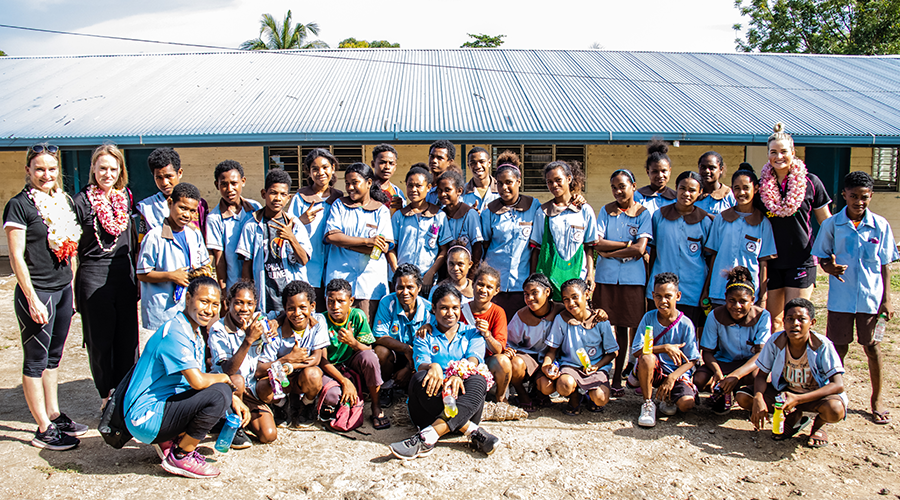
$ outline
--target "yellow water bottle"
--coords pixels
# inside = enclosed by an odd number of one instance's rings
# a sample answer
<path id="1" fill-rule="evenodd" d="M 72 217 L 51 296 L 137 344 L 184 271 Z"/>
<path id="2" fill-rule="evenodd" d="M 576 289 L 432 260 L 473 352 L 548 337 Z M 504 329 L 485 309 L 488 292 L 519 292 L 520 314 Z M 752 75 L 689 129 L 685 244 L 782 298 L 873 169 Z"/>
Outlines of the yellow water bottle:
<path id="1" fill-rule="evenodd" d="M 382 251 L 381 248 L 376 245 L 377 246 L 374 246 L 372 251 L 370 254 L 370 259 L 375 260 L 376 260 L 380 259 L 382 255 Z M 379 235 L 377 236 L 381 236 L 383 235 Z"/>
<path id="2" fill-rule="evenodd" d="M 654 341 L 653 336 L 653 326 L 647 326 L 645 330 L 643 341 L 643 346 L 642 353 L 646 355 L 652 354 Z"/>
<path id="3" fill-rule="evenodd" d="M 587 371 L 588 367 L 591 366 L 591 361 L 586 351 L 583 347 L 576 350 L 576 354 L 585 371 Z"/>
<path id="4" fill-rule="evenodd" d="M 776 435 L 781 435 L 784 431 L 784 419 L 783 402 L 783 398 L 780 393 L 776 398 L 774 405 L 774 409 L 772 423 L 772 432 Z"/>

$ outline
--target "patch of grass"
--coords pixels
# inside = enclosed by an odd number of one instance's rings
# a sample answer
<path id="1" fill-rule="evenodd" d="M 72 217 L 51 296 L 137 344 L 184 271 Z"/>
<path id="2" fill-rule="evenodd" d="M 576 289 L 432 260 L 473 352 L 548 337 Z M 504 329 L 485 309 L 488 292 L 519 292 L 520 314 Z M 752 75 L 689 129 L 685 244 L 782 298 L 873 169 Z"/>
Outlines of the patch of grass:
<path id="1" fill-rule="evenodd" d="M 831 276 L 826 273 L 823 272 L 817 273 L 816 279 L 816 283 L 819 284 L 827 284 L 829 280 L 829 276 Z M 892 283 L 893 281 L 893 275 L 892 277 Z"/>
<path id="2" fill-rule="evenodd" d="M 49 466 L 51 465 L 43 466 L 34 466 L 33 468 L 38 471 L 46 474 L 49 476 L 55 473 L 77 473 L 79 474 L 83 472 L 82 466 L 79 464 L 73 463 L 69 462 L 71 463 L 66 463 L 60 466 Z"/>
<path id="3" fill-rule="evenodd" d="M 898 292 L 900 292 L 900 274 L 893 273 L 891 274 L 890 285 L 891 291 Z"/>

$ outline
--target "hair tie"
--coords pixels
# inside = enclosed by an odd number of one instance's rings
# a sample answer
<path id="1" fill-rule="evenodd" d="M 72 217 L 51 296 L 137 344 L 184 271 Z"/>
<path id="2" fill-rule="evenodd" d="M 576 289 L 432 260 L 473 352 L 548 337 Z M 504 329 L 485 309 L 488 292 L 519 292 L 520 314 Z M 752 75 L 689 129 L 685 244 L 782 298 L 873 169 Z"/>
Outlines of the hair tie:
<path id="1" fill-rule="evenodd" d="M 471 252 L 464 246 L 456 245 L 451 247 L 448 251 L 448 255 L 456 249 L 460 249 L 466 252 L 470 259 L 471 261 L 472 257 Z"/>
<path id="2" fill-rule="evenodd" d="M 633 184 L 637 182 L 634 175 L 630 170 L 626 169 L 618 169 L 612 174 L 612 178 L 613 178 L 623 173 L 626 174 Z"/>
<path id="3" fill-rule="evenodd" d="M 498 170 L 504 167 L 509 167 L 517 171 L 521 177 L 521 171 L 519 167 L 515 165 L 509 163 L 505 163 L 498 166 L 497 169 Z"/>
<path id="4" fill-rule="evenodd" d="M 726 290 L 736 287 L 742 287 L 746 288 L 755 294 L 756 292 L 755 288 L 749 284 L 742 282 L 737 282 L 726 285 Z"/>

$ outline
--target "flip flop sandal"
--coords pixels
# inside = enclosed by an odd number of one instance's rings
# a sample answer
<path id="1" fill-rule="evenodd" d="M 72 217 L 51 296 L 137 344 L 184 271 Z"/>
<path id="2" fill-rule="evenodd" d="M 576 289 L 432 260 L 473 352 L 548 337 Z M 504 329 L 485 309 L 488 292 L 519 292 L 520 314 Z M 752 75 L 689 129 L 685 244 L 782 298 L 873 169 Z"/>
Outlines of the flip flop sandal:
<path id="1" fill-rule="evenodd" d="M 595 413 L 599 413 L 604 411 L 604 407 L 599 406 L 594 403 L 589 397 L 588 400 L 585 406 L 587 407 L 588 411 Z"/>
<path id="2" fill-rule="evenodd" d="M 808 416 L 803 415 L 798 421 L 792 428 L 788 429 L 786 428 L 784 433 L 780 435 L 774 434 L 772 436 L 773 440 L 780 441 L 791 439 L 812 423 L 813 419 Z"/>
<path id="3" fill-rule="evenodd" d="M 810 448 L 821 448 L 825 447 L 829 445 L 829 441 L 827 433 L 822 429 L 818 429 L 815 433 L 811 434 L 807 443 Z"/>
<path id="4" fill-rule="evenodd" d="M 620 398 L 625 396 L 625 388 L 623 387 L 618 387 L 616 388 L 611 388 L 610 393 L 611 391 L 611 397 Z"/>
<path id="5" fill-rule="evenodd" d="M 872 411 L 873 423 L 880 425 L 885 425 L 891 422 L 892 420 L 891 416 L 889 411 L 885 410 L 885 411 Z"/>
<path id="6" fill-rule="evenodd" d="M 563 413 L 568 416 L 577 416 L 581 414 L 581 404 L 577 408 L 573 408 L 568 402 L 564 404 L 562 410 Z"/>
<path id="7" fill-rule="evenodd" d="M 390 419 L 385 416 L 379 417 L 372 416 L 372 422 L 373 428 L 377 430 L 381 430 L 386 429 L 391 427 Z"/>

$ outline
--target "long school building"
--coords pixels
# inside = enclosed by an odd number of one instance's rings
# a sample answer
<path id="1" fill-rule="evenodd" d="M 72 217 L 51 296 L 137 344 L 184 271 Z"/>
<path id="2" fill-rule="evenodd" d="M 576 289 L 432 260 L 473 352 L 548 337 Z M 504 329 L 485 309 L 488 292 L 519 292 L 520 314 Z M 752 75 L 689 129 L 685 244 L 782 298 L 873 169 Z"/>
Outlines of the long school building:
<path id="1" fill-rule="evenodd" d="M 608 182 L 611 171 L 624 167 L 636 172 L 640 186 L 646 184 L 644 143 L 656 136 L 669 140 L 674 177 L 683 170 L 695 169 L 701 153 L 714 149 L 724 157 L 730 173 L 746 160 L 759 171 L 766 161 L 765 141 L 774 122 L 783 121 L 795 138 L 798 154 L 831 190 L 835 210 L 841 208 L 840 181 L 851 170 L 869 171 L 877 179 L 879 192 L 870 208 L 899 223 L 898 150 L 900 143 L 900 58 L 755 54 L 703 54 L 583 51 L 359 49 L 109 56 L 0 58 L 0 178 L 0 203 L 4 204 L 23 187 L 25 149 L 45 140 L 62 147 L 66 189 L 73 193 L 87 184 L 91 148 L 110 140 L 125 150 L 132 189 L 137 200 L 156 192 L 145 158 L 155 146 L 173 146 L 181 155 L 185 181 L 197 185 L 210 204 L 218 200 L 211 173 L 218 162 L 231 158 L 243 164 L 248 180 L 244 196 L 257 198 L 269 168 L 286 168 L 299 186 L 302 157 L 313 147 L 328 147 L 344 165 L 359 160 L 370 164 L 373 146 L 387 141 L 398 150 L 399 162 L 394 182 L 402 186 L 405 173 L 413 163 L 427 161 L 429 143 L 446 138 L 457 144 L 457 162 L 464 167 L 466 152 L 478 145 L 497 155 L 508 148 L 518 153 L 524 162 L 525 192 L 546 201 L 548 197 L 539 170 L 555 159 L 576 160 L 586 166 L 586 197 L 596 210 L 612 200 Z M 5 237 L 0 240 L 0 255 L 8 254 Z"/>

